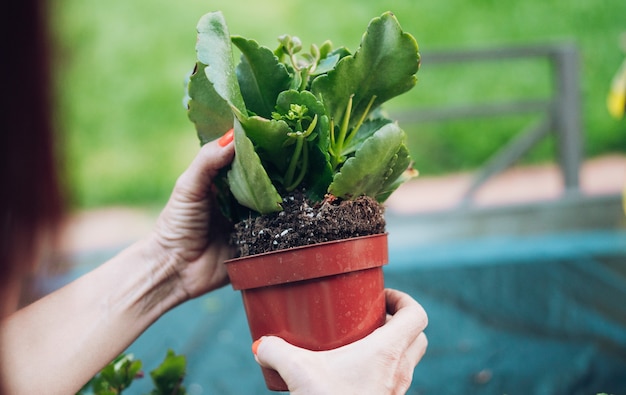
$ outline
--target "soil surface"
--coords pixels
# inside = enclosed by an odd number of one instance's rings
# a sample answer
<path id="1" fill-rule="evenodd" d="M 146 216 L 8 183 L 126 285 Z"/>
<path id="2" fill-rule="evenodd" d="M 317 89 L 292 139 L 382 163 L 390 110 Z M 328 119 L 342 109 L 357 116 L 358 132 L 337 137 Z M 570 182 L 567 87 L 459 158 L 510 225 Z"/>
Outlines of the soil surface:
<path id="1" fill-rule="evenodd" d="M 300 190 L 283 198 L 283 211 L 273 214 L 246 219 L 236 224 L 231 238 L 231 242 L 237 250 L 236 255 L 240 257 L 294 247 L 361 236 L 384 233 L 385 229 L 384 206 L 373 199 L 368 197 L 361 197 L 355 200 L 341 200 L 330 197 L 319 203 L 312 203 Z"/>

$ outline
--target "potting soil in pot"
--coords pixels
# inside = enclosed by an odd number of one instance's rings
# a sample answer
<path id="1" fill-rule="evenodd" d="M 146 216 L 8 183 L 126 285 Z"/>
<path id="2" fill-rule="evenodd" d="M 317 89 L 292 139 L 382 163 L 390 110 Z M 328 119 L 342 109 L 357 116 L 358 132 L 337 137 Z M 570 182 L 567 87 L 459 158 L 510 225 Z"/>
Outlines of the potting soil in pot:
<path id="1" fill-rule="evenodd" d="M 369 197 L 360 197 L 354 200 L 338 200 L 331 197 L 326 199 L 321 203 L 312 203 L 301 190 L 297 190 L 283 198 L 283 211 L 269 215 L 255 217 L 246 219 L 236 224 L 230 241 L 237 249 L 236 257 L 241 257 L 288 248 L 375 234 L 385 233 L 384 207 L 375 200 Z"/>

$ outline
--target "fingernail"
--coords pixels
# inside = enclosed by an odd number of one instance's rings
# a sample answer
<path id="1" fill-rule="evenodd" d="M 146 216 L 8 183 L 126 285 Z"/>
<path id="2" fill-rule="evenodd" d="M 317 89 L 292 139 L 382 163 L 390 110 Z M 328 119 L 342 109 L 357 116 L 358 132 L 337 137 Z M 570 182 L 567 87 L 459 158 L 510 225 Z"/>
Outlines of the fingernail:
<path id="1" fill-rule="evenodd" d="M 257 355 L 258 348 L 262 340 L 262 338 L 260 338 L 253 342 L 252 347 L 252 351 L 255 356 Z"/>
<path id="2" fill-rule="evenodd" d="M 226 132 L 218 141 L 218 144 L 222 147 L 224 147 L 233 141 L 234 135 L 234 129 L 232 128 Z"/>

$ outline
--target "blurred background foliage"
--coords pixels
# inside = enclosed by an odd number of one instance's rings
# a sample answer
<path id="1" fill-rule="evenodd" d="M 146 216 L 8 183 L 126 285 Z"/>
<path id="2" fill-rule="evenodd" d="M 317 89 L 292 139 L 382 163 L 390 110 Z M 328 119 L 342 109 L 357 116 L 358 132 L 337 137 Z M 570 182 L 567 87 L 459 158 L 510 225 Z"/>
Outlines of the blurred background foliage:
<path id="1" fill-rule="evenodd" d="M 199 146 L 192 124 L 187 119 L 182 103 L 184 79 L 195 61 L 195 25 L 202 14 L 215 10 L 223 10 L 231 33 L 254 39 L 273 49 L 278 36 L 286 33 L 299 36 L 306 45 L 330 39 L 336 46 L 345 45 L 354 52 L 370 19 L 389 9 L 396 14 L 404 30 L 415 36 L 423 54 L 440 50 L 481 48 L 574 41 L 581 53 L 582 116 L 585 135 L 585 155 L 589 157 L 609 152 L 626 152 L 626 135 L 624 124 L 610 118 L 606 110 L 605 99 L 611 79 L 625 55 L 620 51 L 619 36 L 625 29 L 626 2 L 618 0 L 527 0 L 519 3 L 490 0 L 391 0 L 381 1 L 343 0 L 272 0 L 260 2 L 229 0 L 136 0 L 132 1 L 50 0 L 50 12 L 55 42 L 56 109 L 66 176 L 74 207 L 83 208 L 116 204 L 162 204 L 167 198 L 176 178 L 192 159 Z M 551 91 L 550 66 L 540 59 L 514 62 L 449 65 L 433 68 L 423 61 L 417 88 L 388 104 L 388 111 L 404 111 L 416 106 L 423 107 L 517 99 L 547 98 Z M 475 168 L 534 118 L 526 115 L 503 118 L 489 118 L 420 125 L 401 125 L 409 134 L 409 144 L 418 169 L 425 176 Z M 553 161 L 553 143 L 548 139 L 528 155 L 527 162 Z"/>

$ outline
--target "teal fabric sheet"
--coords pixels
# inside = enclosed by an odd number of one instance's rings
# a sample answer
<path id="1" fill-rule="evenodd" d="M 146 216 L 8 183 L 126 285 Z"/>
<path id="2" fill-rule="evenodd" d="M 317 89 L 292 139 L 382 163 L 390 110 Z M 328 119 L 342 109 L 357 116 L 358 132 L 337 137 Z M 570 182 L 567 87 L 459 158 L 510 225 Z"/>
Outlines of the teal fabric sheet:
<path id="1" fill-rule="evenodd" d="M 390 240 L 390 263 L 385 270 L 386 285 L 409 293 L 422 303 L 429 315 L 429 350 L 416 369 L 409 394 L 525 394 L 626 394 L 626 233 L 618 230 L 519 237 L 481 238 L 426 246 Z M 188 357 L 188 375 L 185 382 L 191 394 L 268 394 L 259 369 L 250 352 L 251 340 L 239 294 L 228 287 L 189 302 L 168 313 L 143 334 L 128 350 L 143 360 L 147 371 L 155 367 L 169 348 Z M 146 394 L 151 387 L 147 377 L 130 388 L 127 394 Z"/>

